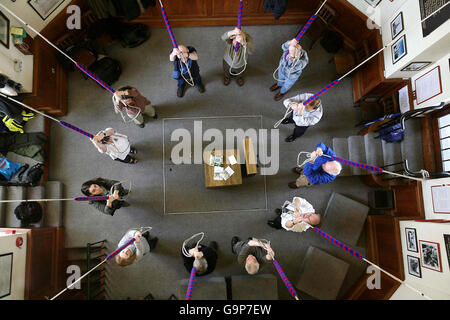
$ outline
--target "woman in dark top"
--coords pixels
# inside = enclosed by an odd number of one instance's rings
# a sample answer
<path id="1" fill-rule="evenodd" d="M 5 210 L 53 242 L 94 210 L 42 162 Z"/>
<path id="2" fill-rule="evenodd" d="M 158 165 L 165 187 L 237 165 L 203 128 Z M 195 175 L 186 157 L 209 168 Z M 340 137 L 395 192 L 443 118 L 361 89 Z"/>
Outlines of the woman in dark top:
<path id="1" fill-rule="evenodd" d="M 217 243 L 214 241 L 209 244 L 209 246 L 199 245 L 197 249 L 195 246 L 186 246 L 186 250 L 193 256 L 191 257 L 187 257 L 182 253 L 183 262 L 186 269 L 190 274 L 193 266 L 195 266 L 197 270 L 196 275 L 199 276 L 203 276 L 208 274 L 214 271 L 216 264 L 218 256 L 217 255 Z"/>
<path id="2" fill-rule="evenodd" d="M 98 200 L 100 201 L 91 201 L 88 203 L 101 212 L 105 214 L 113 216 L 116 210 L 122 207 L 128 207 L 129 203 L 123 200 L 118 199 L 126 195 L 130 192 L 122 187 L 119 181 L 100 178 L 95 179 L 84 182 L 81 188 L 81 192 L 86 196 L 109 196 L 109 199 L 106 201 Z"/>

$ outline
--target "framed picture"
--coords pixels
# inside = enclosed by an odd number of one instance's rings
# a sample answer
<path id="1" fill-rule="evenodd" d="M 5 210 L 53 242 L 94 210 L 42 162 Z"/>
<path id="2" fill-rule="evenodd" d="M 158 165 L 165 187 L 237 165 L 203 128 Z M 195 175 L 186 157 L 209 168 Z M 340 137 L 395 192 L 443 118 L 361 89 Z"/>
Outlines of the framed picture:
<path id="1" fill-rule="evenodd" d="M 398 41 L 393 44 L 391 48 L 393 64 L 394 64 L 397 62 L 407 54 L 406 40 L 406 36 L 404 34 Z"/>
<path id="2" fill-rule="evenodd" d="M 418 253 L 417 238 L 416 233 L 416 229 L 412 228 L 405 228 L 406 238 L 406 243 L 408 252 L 409 251 Z"/>
<path id="3" fill-rule="evenodd" d="M 10 28 L 10 22 L 8 18 L 0 11 L 0 43 L 6 47 L 8 50 L 9 48 L 10 36 L 9 32 Z"/>
<path id="4" fill-rule="evenodd" d="M 28 3 L 41 18 L 41 19 L 46 20 L 62 3 L 66 0 L 28 0 Z"/>
<path id="5" fill-rule="evenodd" d="M 373 7 L 375 7 L 382 1 L 380 0 L 365 0 L 367 3 Z"/>
<path id="6" fill-rule="evenodd" d="M 432 63 L 430 62 L 412 62 L 407 66 L 400 71 L 417 71 L 421 70 L 430 64 Z"/>
<path id="7" fill-rule="evenodd" d="M 439 243 L 429 242 L 427 241 L 419 240 L 421 257 L 422 263 L 422 267 L 425 268 L 440 272 L 442 272 L 442 267 L 441 263 Z"/>
<path id="8" fill-rule="evenodd" d="M 449 266 L 450 269 L 450 234 L 444 234 L 444 241 L 446 249 L 447 258 Z"/>
<path id="9" fill-rule="evenodd" d="M 415 80 L 415 83 L 417 106 L 443 93 L 442 86 L 441 76 L 440 69 L 439 65 L 425 73 Z M 448 189 L 448 185 L 440 185 L 432 187 L 433 208 L 435 213 L 450 213 L 450 208 L 446 200 L 445 196 L 449 193 Z"/>
<path id="10" fill-rule="evenodd" d="M 402 12 L 400 12 L 391 23 L 391 29 L 392 39 L 395 39 L 404 29 L 403 16 Z"/>
<path id="11" fill-rule="evenodd" d="M 420 261 L 418 257 L 411 256 L 407 255 L 408 270 L 409 274 L 410 274 L 419 278 L 421 278 L 421 272 Z"/>
<path id="12" fill-rule="evenodd" d="M 0 298 L 2 298 L 10 295 L 11 293 L 12 276 L 13 264 L 13 253 L 6 253 L 8 254 L 4 254 L 0 255 Z"/>

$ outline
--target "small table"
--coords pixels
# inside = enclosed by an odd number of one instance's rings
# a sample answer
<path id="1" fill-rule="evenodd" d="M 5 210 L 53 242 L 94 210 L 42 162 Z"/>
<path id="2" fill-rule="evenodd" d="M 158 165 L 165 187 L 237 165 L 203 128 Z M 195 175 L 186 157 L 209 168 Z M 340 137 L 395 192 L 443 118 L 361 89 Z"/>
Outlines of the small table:
<path id="1" fill-rule="evenodd" d="M 206 188 L 225 187 L 238 185 L 242 185 L 242 178 L 241 165 L 239 159 L 239 153 L 237 149 L 229 149 L 225 150 L 204 151 L 204 161 L 208 161 L 204 163 L 205 179 L 205 184 Z M 235 172 L 231 177 L 226 180 L 214 180 L 214 166 L 209 165 L 210 154 L 219 156 L 223 156 L 223 163 L 222 165 L 224 169 L 228 166 Z M 237 163 L 233 165 L 230 164 L 228 157 L 232 155 L 236 158 Z"/>

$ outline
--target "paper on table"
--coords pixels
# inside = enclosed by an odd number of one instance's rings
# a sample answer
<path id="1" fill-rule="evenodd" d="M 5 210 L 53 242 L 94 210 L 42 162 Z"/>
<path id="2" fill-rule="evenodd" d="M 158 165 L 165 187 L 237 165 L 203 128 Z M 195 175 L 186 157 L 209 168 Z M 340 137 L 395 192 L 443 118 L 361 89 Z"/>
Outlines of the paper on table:
<path id="1" fill-rule="evenodd" d="M 214 169 L 214 173 L 219 173 L 223 172 L 224 168 L 223 170 L 223 167 L 215 166 Z"/>
<path id="2" fill-rule="evenodd" d="M 219 180 L 223 180 L 223 179 L 220 173 L 215 173 L 213 177 L 213 180 L 217 181 Z"/>
<path id="3" fill-rule="evenodd" d="M 402 114 L 408 111 L 410 111 L 409 97 L 408 86 L 405 86 L 398 91 L 399 95 L 399 104 L 400 110 Z"/>
<path id="4" fill-rule="evenodd" d="M 234 169 L 233 171 L 232 168 L 228 166 L 228 167 L 225 168 L 225 170 L 231 177 L 234 173 Z"/>
<path id="5" fill-rule="evenodd" d="M 230 164 L 231 165 L 233 165 L 237 163 L 237 161 L 234 155 L 232 155 L 228 157 Z"/>

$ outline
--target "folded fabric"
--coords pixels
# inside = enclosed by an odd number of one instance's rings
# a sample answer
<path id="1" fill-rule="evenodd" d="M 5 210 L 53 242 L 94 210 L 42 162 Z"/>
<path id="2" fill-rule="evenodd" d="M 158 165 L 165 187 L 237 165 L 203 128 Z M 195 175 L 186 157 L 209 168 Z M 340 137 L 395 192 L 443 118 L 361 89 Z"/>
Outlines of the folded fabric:
<path id="1" fill-rule="evenodd" d="M 43 147 L 40 145 L 28 145 L 30 146 L 26 146 L 14 149 L 14 153 L 33 159 L 36 161 L 40 162 L 44 162 L 45 158 L 45 153 Z"/>

